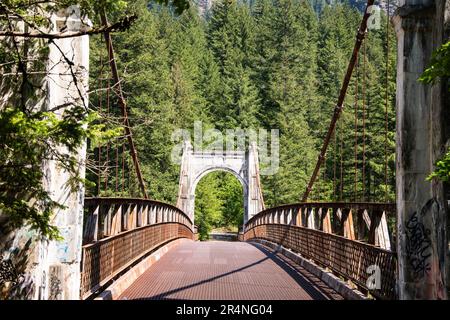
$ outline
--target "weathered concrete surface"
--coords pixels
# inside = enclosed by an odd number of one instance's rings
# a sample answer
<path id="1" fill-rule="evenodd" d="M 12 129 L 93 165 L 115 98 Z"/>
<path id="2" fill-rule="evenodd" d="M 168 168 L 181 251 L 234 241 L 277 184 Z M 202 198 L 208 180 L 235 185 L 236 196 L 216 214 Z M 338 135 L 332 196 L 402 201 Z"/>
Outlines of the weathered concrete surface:
<path id="1" fill-rule="evenodd" d="M 443 99 L 444 103 L 443 118 L 446 119 L 450 119 L 450 79 L 447 78 L 443 84 Z M 446 0 L 445 6 L 444 27 L 444 38 L 448 40 L 450 39 L 450 0 Z M 448 246 L 447 263 L 447 288 L 448 298 L 450 295 L 450 240 Z M 450 149 L 450 121 L 446 121 L 448 122 L 444 122 L 444 129 L 446 140 L 446 147 Z M 444 191 L 446 196 L 448 208 L 450 208 L 450 183 L 447 183 L 444 187 Z M 449 241 L 450 223 L 450 219 L 447 215 L 447 238 Z"/>
<path id="2" fill-rule="evenodd" d="M 397 161 L 396 184 L 397 191 L 398 237 L 397 245 L 399 274 L 399 299 L 446 299 L 446 271 L 448 245 L 447 232 L 447 206 L 442 183 L 425 181 L 426 177 L 432 172 L 435 161 L 442 156 L 448 135 L 444 129 L 449 120 L 445 116 L 445 102 L 442 83 L 432 86 L 421 84 L 417 80 L 428 64 L 433 50 L 444 42 L 444 22 L 445 2 L 441 0 L 401 0 L 394 20 L 398 43 L 397 88 L 397 144 L 396 151 Z"/>
<path id="3" fill-rule="evenodd" d="M 178 193 L 177 207 L 183 210 L 194 222 L 195 198 L 195 190 L 197 185 L 201 178 L 211 172 L 220 170 L 228 172 L 234 175 L 240 182 L 243 188 L 244 204 L 244 224 L 253 216 L 264 209 L 264 205 L 259 178 L 259 172 L 258 153 L 256 144 L 251 143 L 247 152 L 243 151 L 227 152 L 220 152 L 194 151 L 190 142 L 186 141 L 184 145 L 180 171 L 179 194 Z"/>
<path id="4" fill-rule="evenodd" d="M 47 189 L 51 191 L 54 199 L 66 206 L 66 209 L 55 212 L 54 223 L 59 229 L 64 240 L 60 242 L 53 241 L 45 244 L 43 250 L 46 256 L 40 263 L 44 266 L 48 265 L 48 276 L 47 283 L 43 283 L 44 289 L 41 298 L 46 299 L 79 299 L 80 273 L 84 195 L 84 186 L 80 184 L 78 192 L 72 192 L 67 184 L 70 176 L 67 172 L 58 168 L 56 162 L 52 161 L 46 164 L 46 177 Z M 50 44 L 49 68 L 57 69 L 56 74 L 64 74 L 49 77 L 48 86 L 48 108 L 50 109 L 68 102 L 72 102 L 78 105 L 88 105 L 87 95 L 89 59 L 89 38 L 85 36 L 69 39 L 55 40 L 55 44 Z M 61 28 L 67 25 L 69 31 L 78 31 L 81 26 L 78 17 L 69 18 L 69 22 L 65 21 L 66 17 L 59 17 L 53 16 L 57 28 Z M 84 179 L 85 171 L 86 148 L 82 147 L 78 151 L 77 157 L 79 165 L 79 176 Z M 71 71 L 67 63 L 62 63 L 63 59 L 62 52 L 74 64 Z M 78 86 L 75 85 L 72 74 L 72 69 L 76 74 Z M 57 115 L 61 115 L 64 110 L 60 110 Z"/>
<path id="5" fill-rule="evenodd" d="M 69 173 L 58 167 L 56 161 L 48 161 L 43 164 L 44 179 L 43 184 L 46 190 L 50 192 L 52 199 L 65 206 L 67 209 L 59 209 L 54 213 L 51 223 L 58 227 L 64 240 L 60 241 L 50 241 L 39 236 L 28 228 L 16 230 L 5 236 L 7 243 L 2 249 L 3 259 L 11 259 L 22 274 L 19 283 L 12 296 L 6 297 L 13 299 L 79 299 L 81 250 L 83 213 L 84 189 L 83 185 L 79 185 L 79 189 L 73 192 L 67 183 L 69 178 Z M 58 109 L 55 113 L 59 116 L 72 105 L 88 105 L 87 91 L 89 58 L 89 40 L 88 36 L 79 37 L 54 40 L 49 46 L 49 53 L 47 65 L 46 90 L 46 97 L 43 107 L 48 110 Z M 70 15 L 70 10 L 51 15 L 52 31 L 61 32 L 79 31 L 83 27 L 78 16 Z M 83 179 L 85 172 L 86 147 L 84 146 L 75 153 L 79 164 L 79 176 Z M 74 64 L 69 67 L 64 56 Z M 76 76 L 78 86 L 75 85 L 72 73 Z M 60 150 L 64 153 L 68 150 Z"/>

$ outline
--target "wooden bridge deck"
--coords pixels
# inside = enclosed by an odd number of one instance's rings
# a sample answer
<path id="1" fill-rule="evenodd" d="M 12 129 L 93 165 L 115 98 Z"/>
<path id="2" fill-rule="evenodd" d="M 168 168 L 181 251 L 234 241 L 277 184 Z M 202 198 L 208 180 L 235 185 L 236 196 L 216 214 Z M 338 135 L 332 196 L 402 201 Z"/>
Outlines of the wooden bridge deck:
<path id="1" fill-rule="evenodd" d="M 176 299 L 195 300 L 199 299 L 210 300 L 290 300 L 344 299 L 320 280 L 292 261 L 262 246 L 241 242 L 225 242 L 217 241 L 201 242 L 185 241 L 170 251 L 144 273 L 128 288 L 123 292 L 119 299 Z"/>

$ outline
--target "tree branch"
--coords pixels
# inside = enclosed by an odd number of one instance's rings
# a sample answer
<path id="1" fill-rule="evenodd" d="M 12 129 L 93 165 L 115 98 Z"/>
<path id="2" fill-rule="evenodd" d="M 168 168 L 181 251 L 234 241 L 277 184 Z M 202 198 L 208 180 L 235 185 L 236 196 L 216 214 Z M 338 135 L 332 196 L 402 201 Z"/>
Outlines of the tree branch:
<path id="1" fill-rule="evenodd" d="M 126 17 L 115 23 L 111 25 L 83 31 L 74 32 L 54 33 L 55 34 L 48 33 L 44 33 L 41 31 L 24 32 L 6 31 L 0 31 L 0 37 L 15 37 L 32 38 L 55 39 L 59 39 L 77 37 L 86 35 L 90 35 L 101 34 L 106 32 L 110 32 L 121 31 L 128 29 L 131 25 L 137 18 L 136 14 L 131 16 Z"/>

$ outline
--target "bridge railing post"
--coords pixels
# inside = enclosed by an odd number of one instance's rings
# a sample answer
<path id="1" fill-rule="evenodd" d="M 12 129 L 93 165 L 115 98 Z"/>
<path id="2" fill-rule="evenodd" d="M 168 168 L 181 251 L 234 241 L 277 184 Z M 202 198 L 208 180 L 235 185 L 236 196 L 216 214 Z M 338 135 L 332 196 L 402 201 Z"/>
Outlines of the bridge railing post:
<path id="1" fill-rule="evenodd" d="M 108 211 L 106 217 L 105 229 L 104 234 L 107 237 L 111 236 L 112 232 L 112 222 L 114 209 L 115 205 L 112 205 L 108 206 Z"/>
<path id="2" fill-rule="evenodd" d="M 152 204 L 151 207 L 151 224 L 156 224 L 157 222 L 157 214 L 156 209 L 157 211 L 157 206 L 154 204 Z"/>
<path id="3" fill-rule="evenodd" d="M 149 225 L 149 216 L 148 214 L 149 206 L 148 204 L 144 204 L 143 207 L 143 214 L 142 212 L 144 219 L 144 224 L 145 226 Z"/>
<path id="4" fill-rule="evenodd" d="M 323 209 L 324 208 L 320 207 L 318 208 L 317 208 L 315 213 L 316 223 L 315 229 L 319 230 L 323 230 L 323 226 L 322 213 Z"/>
<path id="5" fill-rule="evenodd" d="M 325 208 L 325 211 L 322 211 L 322 230 L 327 233 L 333 233 L 331 225 L 331 216 L 330 218 L 331 213 L 331 209 L 329 208 Z"/>
<path id="6" fill-rule="evenodd" d="M 344 237 L 345 237 L 351 240 L 355 240 L 354 227 L 353 222 L 353 218 L 352 209 L 344 209 L 344 212 L 342 216 L 344 228 Z"/>
<path id="7" fill-rule="evenodd" d="M 155 205 L 155 223 L 157 224 L 161 222 L 161 210 L 159 205 Z"/>

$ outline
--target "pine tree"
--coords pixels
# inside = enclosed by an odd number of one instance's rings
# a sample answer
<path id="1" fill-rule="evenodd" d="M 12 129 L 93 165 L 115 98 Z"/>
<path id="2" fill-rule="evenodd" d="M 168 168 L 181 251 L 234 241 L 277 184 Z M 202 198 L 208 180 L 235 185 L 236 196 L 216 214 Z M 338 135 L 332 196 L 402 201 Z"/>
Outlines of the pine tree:
<path id="1" fill-rule="evenodd" d="M 169 23 L 173 25 L 174 30 L 167 40 L 169 45 L 168 49 L 170 52 L 170 64 L 173 87 L 173 103 L 178 112 L 177 125 L 184 128 L 193 126 L 194 121 L 199 120 L 207 121 L 206 99 L 201 91 L 203 84 L 203 72 L 201 65 L 209 53 L 206 47 L 206 41 L 204 23 L 199 16 L 196 7 L 191 7 L 188 11 L 184 12 L 178 19 L 172 18 Z M 206 89 L 208 85 L 202 88 Z"/>
<path id="2" fill-rule="evenodd" d="M 266 62 L 265 66 L 259 68 L 260 75 L 259 79 L 260 83 L 265 83 L 262 93 L 263 107 L 262 115 L 269 115 L 274 118 L 263 117 L 262 122 L 280 129 L 280 168 L 278 173 L 273 176 L 263 177 L 266 202 L 270 205 L 299 201 L 301 194 L 304 190 L 314 162 L 314 136 L 306 118 L 310 111 L 315 109 L 316 99 L 315 89 L 316 83 L 315 73 L 316 45 L 317 24 L 314 13 L 307 2 L 295 2 L 287 0 L 274 1 L 272 10 L 267 10 L 267 1 L 257 5 L 258 20 L 261 24 L 260 28 L 269 32 L 260 36 L 258 40 L 259 60 Z"/>
<path id="3" fill-rule="evenodd" d="M 331 119 L 354 44 L 355 36 L 360 19 L 359 12 L 345 5 L 337 4 L 333 6 L 326 6 L 320 15 L 319 24 L 320 35 L 318 41 L 318 76 L 320 80 L 318 85 L 319 103 L 318 109 L 311 117 L 311 122 L 318 136 L 317 149 L 321 147 Z M 312 196 L 317 200 L 353 200 L 354 182 L 354 105 L 355 81 L 356 77 L 354 73 L 344 103 L 344 108 L 336 128 L 317 182 L 314 187 Z"/>
<path id="4" fill-rule="evenodd" d="M 335 190 L 332 192 L 337 200 L 351 201 L 355 200 L 376 201 L 384 201 L 385 186 L 384 181 L 385 111 L 385 73 L 386 53 L 385 43 L 386 35 L 385 28 L 378 30 L 369 30 L 366 43 L 361 49 L 358 59 L 358 63 L 354 71 L 347 94 L 343 111 L 335 132 L 336 140 L 333 139 L 328 151 L 323 175 L 316 185 L 329 186 L 334 179 Z M 324 9 L 320 21 L 320 27 L 323 32 L 319 42 L 321 47 L 318 54 L 320 82 L 319 91 L 322 101 L 317 124 L 329 122 L 354 43 L 354 36 L 362 15 L 357 10 L 341 5 L 332 6 Z M 395 61 L 390 61 L 390 68 L 388 116 L 388 146 L 387 150 L 389 162 L 388 171 L 388 198 L 393 199 L 394 181 L 394 149 L 393 133 L 395 129 L 393 95 L 395 88 Z M 391 60 L 395 55 L 393 41 L 394 37 L 391 33 Z M 357 108 L 356 113 L 357 128 L 355 132 L 355 103 Z M 384 15 L 382 25 L 387 24 Z M 355 93 L 359 94 L 355 102 Z M 363 116 L 363 103 L 365 110 Z"/>
<path id="5" fill-rule="evenodd" d="M 198 231 L 200 236 L 200 240 L 204 240 L 208 239 L 208 235 L 213 228 L 219 224 L 221 217 L 221 208 L 223 203 L 220 197 L 219 182 L 217 172 L 215 172 L 207 175 L 201 179 L 196 188 L 195 213 L 194 223 L 198 226 Z"/>
<path id="6" fill-rule="evenodd" d="M 215 2 L 212 12 L 212 16 L 208 30 L 208 42 L 219 68 L 221 87 L 213 111 L 214 121 L 220 131 L 237 127 L 254 127 L 256 123 L 256 116 L 259 106 L 257 90 L 251 80 L 251 63 L 255 48 L 254 38 L 255 27 L 249 9 L 243 5 L 239 5 L 234 1 Z"/>
<path id="7" fill-rule="evenodd" d="M 139 12 L 139 20 L 125 33 L 114 34 L 115 48 L 143 173 L 152 198 L 174 202 L 177 194 L 179 167 L 171 162 L 172 141 L 171 135 L 176 128 L 192 128 L 195 120 L 202 120 L 204 129 L 215 127 L 221 130 L 238 127 L 252 128 L 280 129 L 280 171 L 275 175 L 261 177 L 267 206 L 299 201 L 309 179 L 331 118 L 354 43 L 356 32 L 362 13 L 346 4 L 325 5 L 318 16 L 308 1 L 278 0 L 258 0 L 253 3 L 233 1 L 217 1 L 208 19 L 200 19 L 194 7 L 179 16 L 175 16 L 172 10 L 162 7 L 147 8 L 144 1 L 136 2 L 134 10 Z M 370 31 L 366 54 L 365 115 L 365 132 L 363 137 L 362 123 L 363 59 L 359 54 L 359 66 L 352 77 L 342 115 L 336 131 L 336 145 L 333 138 L 310 199 L 323 200 L 339 199 L 342 188 L 342 199 L 348 201 L 356 199 L 375 201 L 384 200 L 384 131 L 385 121 L 384 100 L 386 35 L 384 29 Z M 211 224 L 211 228 L 239 220 L 240 215 L 235 204 L 241 196 L 238 182 L 225 176 L 214 175 L 210 186 L 222 190 L 214 195 L 222 204 L 217 209 L 222 218 Z M 391 201 L 394 196 L 394 142 L 395 116 L 393 103 L 395 88 L 395 37 L 391 32 L 388 120 L 388 196 Z M 105 44 L 93 39 L 92 73 L 98 75 L 99 48 Z M 139 190 L 131 172 L 126 184 L 127 193 L 138 196 Z M 132 171 L 132 166 L 127 157 L 126 171 Z M 365 158 L 363 163 L 362 149 L 365 138 Z M 355 136 L 355 115 L 358 128 Z M 205 197 L 213 196 L 202 190 Z M 363 164 L 365 168 L 364 181 L 362 174 Z M 92 88 L 99 84 L 92 80 Z M 355 166 L 357 172 L 355 193 Z M 203 196 L 198 194 L 199 204 Z M 111 96 L 113 106 L 116 98 Z"/>

